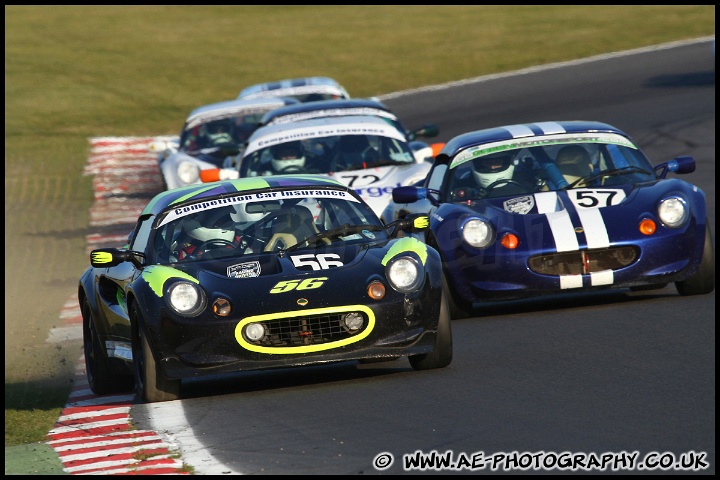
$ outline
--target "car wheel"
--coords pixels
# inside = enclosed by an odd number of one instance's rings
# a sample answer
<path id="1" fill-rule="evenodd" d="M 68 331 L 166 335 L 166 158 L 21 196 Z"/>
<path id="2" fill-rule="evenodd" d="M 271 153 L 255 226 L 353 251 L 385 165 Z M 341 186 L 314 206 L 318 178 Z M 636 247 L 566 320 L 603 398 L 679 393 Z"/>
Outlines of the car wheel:
<path id="1" fill-rule="evenodd" d="M 443 292 L 445 297 L 446 297 L 450 314 L 450 318 L 454 320 L 457 319 L 467 318 L 473 316 L 472 307 L 462 300 L 456 299 L 450 289 L 448 281 L 445 274 L 443 274 Z"/>
<path id="2" fill-rule="evenodd" d="M 86 375 L 89 386 L 93 393 L 101 395 L 131 390 L 133 378 L 129 375 L 113 375 L 110 361 L 104 349 L 92 317 L 92 310 L 89 301 L 85 299 L 83 305 L 82 315 L 83 319 L 83 346 L 85 361 Z"/>
<path id="3" fill-rule="evenodd" d="M 687 296 L 711 293 L 714 289 L 715 281 L 715 263 L 713 241 L 709 226 L 706 221 L 705 243 L 704 245 L 703 254 L 700 265 L 696 273 L 684 281 L 675 282 L 676 287 L 680 295 Z"/>
<path id="4" fill-rule="evenodd" d="M 132 304 L 132 319 L 136 333 L 133 337 L 132 346 L 136 393 L 141 400 L 149 403 L 175 400 L 179 398 L 181 380 L 168 379 L 157 365 L 145 333 L 141 323 L 141 315 L 136 302 Z"/>
<path id="5" fill-rule="evenodd" d="M 440 312 L 438 322 L 435 348 L 433 352 L 425 354 L 409 356 L 409 362 L 414 370 L 426 370 L 446 367 L 451 363 L 453 355 L 453 350 L 451 324 L 450 314 L 448 304 L 444 291 L 441 295 Z"/>

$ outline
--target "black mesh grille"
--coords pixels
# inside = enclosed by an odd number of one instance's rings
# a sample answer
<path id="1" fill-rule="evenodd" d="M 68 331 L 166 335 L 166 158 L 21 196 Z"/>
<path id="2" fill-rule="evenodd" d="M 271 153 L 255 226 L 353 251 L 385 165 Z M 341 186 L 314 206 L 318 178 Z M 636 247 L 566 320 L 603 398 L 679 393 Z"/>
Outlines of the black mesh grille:
<path id="1" fill-rule="evenodd" d="M 361 312 L 344 312 L 340 314 L 332 314 L 301 317 L 295 317 L 263 321 L 259 322 L 265 327 L 266 336 L 258 342 L 248 341 L 254 344 L 266 347 L 288 347 L 321 344 L 338 341 L 354 336 L 361 332 L 367 327 L 368 321 L 367 316 Z M 363 319 L 363 328 L 351 333 L 344 328 L 342 318 L 349 314 L 361 315 Z"/>
<path id="2" fill-rule="evenodd" d="M 585 274 L 607 270 L 616 270 L 630 265 L 638 259 L 638 248 L 633 246 L 623 246 L 604 249 L 585 251 L 587 250 L 540 255 L 530 258 L 529 267 L 533 272 L 546 275 L 574 275 Z"/>

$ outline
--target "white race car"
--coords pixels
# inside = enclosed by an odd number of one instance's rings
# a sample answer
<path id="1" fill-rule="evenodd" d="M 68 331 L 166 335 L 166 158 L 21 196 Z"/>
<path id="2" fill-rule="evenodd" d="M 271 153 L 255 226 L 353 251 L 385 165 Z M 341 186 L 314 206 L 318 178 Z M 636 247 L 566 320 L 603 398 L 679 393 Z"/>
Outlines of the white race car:
<path id="1" fill-rule="evenodd" d="M 233 100 L 204 105 L 193 110 L 187 118 L 179 136 L 153 142 L 149 147 L 150 151 L 157 152 L 159 164 L 166 190 L 201 183 L 199 176 L 201 170 L 222 167 L 232 167 L 241 156 L 248 138 L 257 127 L 264 114 L 270 110 L 298 102 L 291 98 L 274 97 L 254 100 Z"/>
<path id="2" fill-rule="evenodd" d="M 351 97 L 346 90 L 334 79 L 327 77 L 319 77 L 315 77 L 295 78 L 268 82 L 252 85 L 243 89 L 239 94 L 238 99 L 250 99 L 280 97 L 291 97 L 296 99 L 301 102 L 309 102 L 321 100 L 342 99 L 347 99 Z"/>
<path id="3" fill-rule="evenodd" d="M 434 157 L 443 147 L 444 143 L 430 145 L 419 138 L 430 138 L 438 135 L 439 129 L 436 124 L 428 124 L 412 130 L 405 127 L 398 117 L 384 104 L 376 99 L 356 99 L 314 101 L 289 105 L 267 112 L 260 121 L 261 126 L 286 123 L 314 118 L 325 117 L 359 115 L 370 115 L 382 118 L 396 126 L 400 131 L 404 132 L 410 147 L 416 157 L 423 155 L 428 161 L 432 162 Z"/>
<path id="4" fill-rule="evenodd" d="M 327 175 L 354 189 L 371 207 L 379 215 L 391 199 L 392 190 L 397 187 L 410 185 L 425 178 L 431 166 L 426 152 L 412 152 L 405 135 L 391 123 L 379 117 L 370 115 L 355 115 L 317 118 L 261 127 L 256 130 L 249 140 L 238 169 L 203 170 L 201 177 L 204 181 L 294 173 Z"/>

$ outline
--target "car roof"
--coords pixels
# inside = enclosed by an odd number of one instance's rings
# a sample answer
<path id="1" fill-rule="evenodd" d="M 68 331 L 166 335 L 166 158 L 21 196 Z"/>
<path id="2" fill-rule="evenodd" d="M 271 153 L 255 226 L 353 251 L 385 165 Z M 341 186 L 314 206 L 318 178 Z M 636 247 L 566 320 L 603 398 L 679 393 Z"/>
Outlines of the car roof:
<path id="1" fill-rule="evenodd" d="M 191 111 L 185 122 L 187 128 L 214 120 L 236 116 L 241 114 L 262 113 L 285 106 L 300 103 L 296 99 L 285 97 L 270 97 L 272 98 L 252 99 L 236 99 L 209 104 L 198 107 Z"/>
<path id="2" fill-rule="evenodd" d="M 285 122 L 294 121 L 322 116 L 353 115 L 363 114 L 383 116 L 392 120 L 397 120 L 397 117 L 386 105 L 379 101 L 371 99 L 338 99 L 336 100 L 325 100 L 292 104 L 269 111 L 264 115 L 261 121 L 261 125 L 265 125 L 271 122 Z"/>
<path id="3" fill-rule="evenodd" d="M 222 198 L 233 197 L 241 193 L 255 193 L 293 189 L 338 189 L 353 192 L 352 190 L 336 180 L 326 176 L 304 174 L 306 175 L 279 175 L 264 177 L 250 177 L 209 183 L 197 184 L 165 191 L 158 194 L 147 204 L 141 215 L 153 214 L 157 215 L 172 206 L 179 207 L 183 205 L 200 203 L 204 201 L 222 201 Z"/>
<path id="4" fill-rule="evenodd" d="M 614 133 L 629 138 L 627 134 L 613 126 L 605 123 L 593 121 L 546 121 L 540 122 L 517 124 L 491 128 L 469 132 L 457 136 L 448 141 L 438 156 L 438 159 L 452 157 L 461 151 L 474 146 L 515 139 L 522 139 L 526 140 L 533 137 L 546 137 L 550 135 L 581 133 Z"/>
<path id="5" fill-rule="evenodd" d="M 337 95 L 343 98 L 350 98 L 348 92 L 334 79 L 327 77 L 314 76 L 316 77 L 306 77 L 287 79 L 261 83 L 249 86 L 240 91 L 238 98 L 263 98 L 287 95 L 304 94 L 316 92 Z"/>
<path id="6" fill-rule="evenodd" d="M 275 124 L 263 126 L 254 131 L 248 140 L 244 155 L 248 155 L 255 151 L 270 145 L 282 143 L 291 140 L 298 140 L 347 134 L 365 134 L 386 136 L 406 142 L 406 136 L 391 123 L 379 117 L 370 115 L 351 115 L 338 117 L 323 117 L 297 121 L 288 123 Z"/>

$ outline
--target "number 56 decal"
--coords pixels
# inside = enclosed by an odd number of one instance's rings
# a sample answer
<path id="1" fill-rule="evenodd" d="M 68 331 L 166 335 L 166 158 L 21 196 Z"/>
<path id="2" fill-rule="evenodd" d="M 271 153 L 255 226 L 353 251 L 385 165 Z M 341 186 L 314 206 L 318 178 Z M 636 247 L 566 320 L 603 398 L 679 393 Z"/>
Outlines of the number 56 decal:
<path id="1" fill-rule="evenodd" d="M 328 278 L 329 277 L 319 277 L 317 278 L 312 278 L 283 281 L 278 282 L 270 291 L 271 294 L 288 292 L 294 290 L 304 290 L 313 289 L 321 287 Z"/>
<path id="2" fill-rule="evenodd" d="M 331 253 L 326 254 L 307 254 L 291 256 L 292 262 L 296 268 L 307 266 L 310 266 L 314 270 L 328 269 L 332 267 L 342 267 L 343 263 L 339 261 L 340 255 Z"/>

